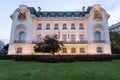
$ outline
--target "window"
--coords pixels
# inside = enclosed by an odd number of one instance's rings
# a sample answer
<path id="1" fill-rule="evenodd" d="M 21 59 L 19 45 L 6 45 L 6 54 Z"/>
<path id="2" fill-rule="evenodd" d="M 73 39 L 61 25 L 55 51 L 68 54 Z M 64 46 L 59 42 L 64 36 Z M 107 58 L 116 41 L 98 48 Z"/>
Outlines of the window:
<path id="1" fill-rule="evenodd" d="M 20 47 L 18 48 L 17 49 L 16 53 L 22 53 L 22 48 Z"/>
<path id="2" fill-rule="evenodd" d="M 19 40 L 21 41 L 25 41 L 25 31 L 24 33 L 23 31 L 19 33 Z"/>
<path id="3" fill-rule="evenodd" d="M 76 48 L 71 48 L 71 53 L 76 53 Z"/>
<path id="4" fill-rule="evenodd" d="M 42 24 L 38 24 L 37 30 L 41 30 L 42 28 Z"/>
<path id="5" fill-rule="evenodd" d="M 46 30 L 50 30 L 50 24 L 47 24 L 46 26 Z"/>
<path id="6" fill-rule="evenodd" d="M 75 24 L 71 24 L 71 29 L 75 29 Z"/>
<path id="7" fill-rule="evenodd" d="M 75 39 L 75 35 L 71 35 L 71 42 L 75 42 L 76 40 Z"/>
<path id="8" fill-rule="evenodd" d="M 37 38 L 37 42 L 40 42 L 42 38 L 41 39 L 41 35 L 38 35 Z"/>
<path id="9" fill-rule="evenodd" d="M 67 29 L 67 28 L 66 24 L 63 24 L 63 29 Z"/>
<path id="10" fill-rule="evenodd" d="M 84 29 L 82 22 L 81 24 L 80 22 L 79 29 Z"/>
<path id="11" fill-rule="evenodd" d="M 84 48 L 80 48 L 80 53 L 85 53 L 85 49 Z"/>
<path id="12" fill-rule="evenodd" d="M 98 31 L 96 31 L 95 34 L 95 41 L 97 41 L 101 40 L 101 33 Z"/>
<path id="13" fill-rule="evenodd" d="M 55 25 L 54 29 L 58 29 L 58 24 L 55 24 Z"/>
<path id="14" fill-rule="evenodd" d="M 101 47 L 97 47 L 97 53 L 102 53 L 103 52 Z"/>
<path id="15" fill-rule="evenodd" d="M 83 41 L 84 41 L 84 36 L 82 35 L 80 35 L 80 42 Z"/>
<path id="16" fill-rule="evenodd" d="M 65 53 L 67 53 L 67 49 L 66 48 L 62 48 L 62 52 Z"/>
<path id="17" fill-rule="evenodd" d="M 65 35 L 63 35 L 63 42 L 66 42 L 67 40 L 67 36 Z"/>

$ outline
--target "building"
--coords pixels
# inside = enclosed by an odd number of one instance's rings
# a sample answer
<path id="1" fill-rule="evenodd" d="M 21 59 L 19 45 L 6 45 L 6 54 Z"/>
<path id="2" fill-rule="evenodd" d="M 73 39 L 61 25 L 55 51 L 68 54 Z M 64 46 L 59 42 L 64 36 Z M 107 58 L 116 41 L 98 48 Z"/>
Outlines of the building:
<path id="1" fill-rule="evenodd" d="M 17 8 L 11 16 L 10 16 L 12 20 L 12 26 L 10 40 L 9 50 L 8 54 L 10 55 L 15 54 L 21 54 L 25 55 L 34 54 L 39 54 L 34 52 L 34 48 L 35 44 L 36 43 L 40 41 L 42 37 L 44 37 L 47 35 L 52 35 L 57 34 L 58 36 L 58 40 L 63 41 L 64 43 L 64 45 L 63 50 L 55 54 L 63 55 L 61 54 L 82 54 L 86 55 L 101 54 L 111 54 L 111 50 L 110 43 L 109 35 L 108 22 L 109 14 L 106 13 L 105 9 L 100 6 L 102 5 L 97 4 L 90 7 L 89 6 L 85 12 L 84 8 L 83 7 L 83 11 L 41 11 L 39 7 L 39 9 L 37 12 L 34 7 L 29 7 L 25 5 L 20 5 L 19 8 Z M 43 53 L 38 53 L 41 54 Z"/>
<path id="2" fill-rule="evenodd" d="M 3 40 L 0 40 L 0 50 L 4 47 L 4 43 Z"/>
<path id="3" fill-rule="evenodd" d="M 110 26 L 109 29 L 111 32 L 118 32 L 120 35 L 120 22 L 119 22 L 115 24 Z"/>

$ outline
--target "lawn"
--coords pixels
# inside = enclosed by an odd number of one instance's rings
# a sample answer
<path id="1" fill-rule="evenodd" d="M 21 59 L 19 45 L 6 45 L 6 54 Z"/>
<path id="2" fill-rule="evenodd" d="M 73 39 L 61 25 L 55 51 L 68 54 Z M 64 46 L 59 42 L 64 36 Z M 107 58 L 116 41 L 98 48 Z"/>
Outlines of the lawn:
<path id="1" fill-rule="evenodd" d="M 48 63 L 30 62 L 26 62 L 18 61 L 18 62 L 11 60 L 0 60 L 0 80 L 120 80 L 120 60 L 116 60 L 101 62 L 81 62 L 63 63 Z"/>

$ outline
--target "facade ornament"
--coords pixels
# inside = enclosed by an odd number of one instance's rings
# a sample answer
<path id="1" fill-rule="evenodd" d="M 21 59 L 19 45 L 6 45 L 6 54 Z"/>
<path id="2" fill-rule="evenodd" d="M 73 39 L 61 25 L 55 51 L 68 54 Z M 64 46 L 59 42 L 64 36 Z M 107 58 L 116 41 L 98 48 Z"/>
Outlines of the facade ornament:
<path id="1" fill-rule="evenodd" d="M 101 12 L 99 10 L 95 10 L 94 13 L 94 19 L 102 19 Z"/>
<path id="2" fill-rule="evenodd" d="M 19 12 L 18 19 L 26 19 L 26 13 L 24 12 Z"/>

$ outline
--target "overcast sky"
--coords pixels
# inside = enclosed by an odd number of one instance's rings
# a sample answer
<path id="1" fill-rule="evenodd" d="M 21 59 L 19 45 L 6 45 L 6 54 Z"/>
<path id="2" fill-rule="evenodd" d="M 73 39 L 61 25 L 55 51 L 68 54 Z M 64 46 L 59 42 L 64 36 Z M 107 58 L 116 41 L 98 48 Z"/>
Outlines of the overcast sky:
<path id="1" fill-rule="evenodd" d="M 36 11 L 37 9 L 37 7 L 40 6 L 43 12 L 44 11 L 64 11 L 62 10 L 67 11 L 81 11 L 83 6 L 85 6 L 86 10 L 88 6 L 91 6 L 95 4 L 101 4 L 102 7 L 106 9 L 104 10 L 106 10 L 108 14 L 110 14 L 109 22 L 109 26 L 116 23 L 120 21 L 120 15 L 119 17 L 120 11 L 120 1 L 118 0 L 1 0 L 0 5 L 0 24 L 1 22 L 0 31 L 0 39 L 8 39 L 10 38 L 11 28 L 12 21 L 9 16 L 11 15 L 16 8 L 18 8 L 19 5 L 24 4 L 30 7 L 35 7 Z"/>

